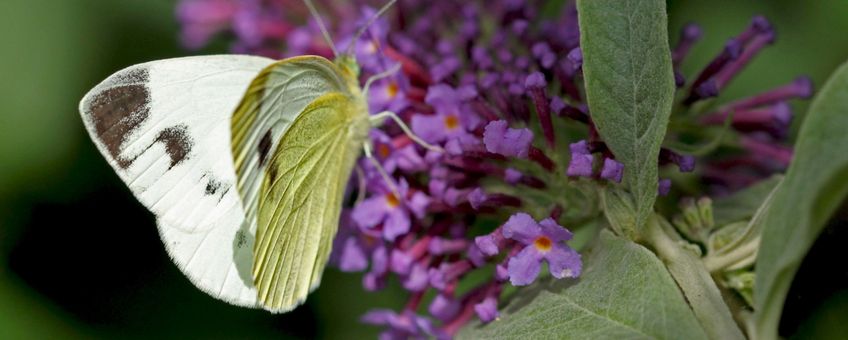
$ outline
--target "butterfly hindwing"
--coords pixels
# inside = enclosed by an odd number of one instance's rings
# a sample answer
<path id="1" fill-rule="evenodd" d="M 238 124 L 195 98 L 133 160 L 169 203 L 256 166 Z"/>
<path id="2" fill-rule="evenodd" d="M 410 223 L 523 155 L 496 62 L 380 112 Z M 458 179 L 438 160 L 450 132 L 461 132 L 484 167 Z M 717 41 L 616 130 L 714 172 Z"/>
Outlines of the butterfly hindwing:
<path id="1" fill-rule="evenodd" d="M 100 151 L 142 204 L 156 215 L 161 237 L 174 261 L 193 283 L 209 294 L 238 305 L 256 306 L 256 292 L 251 279 L 252 237 L 235 187 L 236 177 L 230 153 L 230 118 L 248 86 L 260 70 L 274 62 L 270 59 L 247 56 L 224 55 L 169 59 L 136 65 L 115 73 L 90 91 L 80 103 L 80 111 L 87 130 Z"/>
<path id="2" fill-rule="evenodd" d="M 363 104 L 348 94 L 338 92 L 323 95 L 309 104 L 291 125 L 270 157 L 259 194 L 259 199 L 253 275 L 260 301 L 267 309 L 277 312 L 287 311 L 302 303 L 309 292 L 318 286 L 337 228 L 345 187 L 368 132 L 367 113 Z"/>

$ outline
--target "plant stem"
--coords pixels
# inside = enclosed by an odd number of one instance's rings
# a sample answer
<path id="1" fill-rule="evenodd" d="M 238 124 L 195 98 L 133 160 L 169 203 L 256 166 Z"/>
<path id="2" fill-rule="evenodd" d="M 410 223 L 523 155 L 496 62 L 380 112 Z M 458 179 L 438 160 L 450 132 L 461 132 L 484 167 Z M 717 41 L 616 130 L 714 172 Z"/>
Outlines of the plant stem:
<path id="1" fill-rule="evenodd" d="M 681 247 L 667 232 L 674 232 L 672 227 L 661 217 L 655 216 L 648 221 L 646 240 L 665 264 L 689 303 L 695 315 L 711 339 L 745 339 L 743 333 L 735 322 L 729 309 L 724 301 L 718 288 L 700 258 L 692 252 Z"/>
<path id="2" fill-rule="evenodd" d="M 756 238 L 726 253 L 718 255 L 713 255 L 709 254 L 702 260 L 709 272 L 717 272 L 723 269 L 725 269 L 745 259 L 756 255 L 759 245 L 759 237 Z"/>

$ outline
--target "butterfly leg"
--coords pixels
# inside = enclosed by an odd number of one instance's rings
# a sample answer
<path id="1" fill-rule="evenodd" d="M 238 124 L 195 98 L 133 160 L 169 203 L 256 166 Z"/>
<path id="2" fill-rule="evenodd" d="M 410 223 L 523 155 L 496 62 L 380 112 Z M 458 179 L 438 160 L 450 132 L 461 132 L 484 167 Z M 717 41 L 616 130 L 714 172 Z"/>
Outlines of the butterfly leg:
<path id="1" fill-rule="evenodd" d="M 364 200 L 365 196 L 366 186 L 366 179 L 364 171 L 361 166 L 357 165 L 355 169 L 357 175 L 358 183 L 358 191 L 357 196 L 353 205 L 357 205 Z"/>
<path id="2" fill-rule="evenodd" d="M 398 72 L 402 65 L 398 63 L 384 71 L 380 73 L 376 74 L 372 76 L 367 79 L 363 88 L 363 96 L 367 98 L 368 92 L 371 86 L 374 82 L 391 76 Z"/>
<path id="3" fill-rule="evenodd" d="M 405 134 L 412 140 L 426 149 L 436 152 L 443 153 L 446 151 L 444 149 L 438 146 L 430 144 L 423 140 L 412 132 L 410 128 L 394 113 L 389 111 L 384 111 L 377 114 L 370 116 L 369 119 L 373 127 L 374 126 L 378 126 L 382 124 L 386 118 L 390 118 L 395 121 Z"/>
<path id="4" fill-rule="evenodd" d="M 385 170 L 377 159 L 373 155 L 372 151 L 372 147 L 370 141 L 366 141 L 363 145 L 364 152 L 366 157 L 373 164 L 375 168 L 384 180 L 391 191 L 397 198 L 402 198 L 397 187 L 392 179 Z"/>

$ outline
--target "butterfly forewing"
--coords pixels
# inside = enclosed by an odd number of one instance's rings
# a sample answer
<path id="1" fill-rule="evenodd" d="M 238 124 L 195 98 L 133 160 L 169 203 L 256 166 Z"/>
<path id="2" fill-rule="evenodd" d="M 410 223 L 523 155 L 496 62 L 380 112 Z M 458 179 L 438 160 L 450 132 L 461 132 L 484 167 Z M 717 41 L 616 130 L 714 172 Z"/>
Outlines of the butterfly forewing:
<path id="1" fill-rule="evenodd" d="M 89 92 L 80 103 L 80 111 L 87 130 L 100 151 L 142 204 L 156 214 L 160 233 L 168 251 L 180 269 L 202 290 L 214 296 L 239 305 L 256 306 L 256 292 L 250 276 L 253 237 L 245 220 L 236 185 L 236 176 L 230 153 L 230 118 L 252 80 L 262 69 L 271 64 L 273 60 L 257 57 L 228 55 L 170 59 L 136 65 L 115 73 Z"/>
<path id="2" fill-rule="evenodd" d="M 345 93 L 330 93 L 317 99 L 304 109 L 284 135 L 269 161 L 269 166 L 263 180 L 259 196 L 258 221 L 254 254 L 254 278 L 260 301 L 271 311 L 287 311 L 303 302 L 309 292 L 318 286 L 337 228 L 345 187 L 368 131 L 367 114 L 361 102 Z"/>

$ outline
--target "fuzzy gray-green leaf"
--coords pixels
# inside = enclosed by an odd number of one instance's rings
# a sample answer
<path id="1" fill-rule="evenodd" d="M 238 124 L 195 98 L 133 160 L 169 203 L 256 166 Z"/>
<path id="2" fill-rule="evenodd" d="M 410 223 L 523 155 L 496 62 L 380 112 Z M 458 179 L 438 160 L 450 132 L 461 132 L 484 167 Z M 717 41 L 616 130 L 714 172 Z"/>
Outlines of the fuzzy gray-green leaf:
<path id="1" fill-rule="evenodd" d="M 609 187 L 601 191 L 602 202 L 604 213 L 612 229 L 616 231 L 619 235 L 623 235 L 632 240 L 636 240 L 640 237 L 637 232 L 635 207 L 631 196 L 627 193 L 614 187 Z"/>
<path id="2" fill-rule="evenodd" d="M 803 258 L 835 210 L 842 202 L 848 192 L 848 138 L 845 128 L 848 124 L 848 62 L 834 73 L 816 97 L 801 128 L 796 145 L 794 158 L 783 181 L 774 194 L 773 201 L 763 219 L 762 239 L 756 265 L 756 279 L 754 296 L 755 306 L 755 335 L 762 338 L 776 338 L 778 325 L 784 301 L 793 277 Z"/>
<path id="3" fill-rule="evenodd" d="M 581 35 L 580 40 L 583 57 L 583 70 L 589 107 L 592 118 L 604 140 L 618 160 L 624 164 L 624 177 L 635 199 L 637 216 L 637 226 L 642 226 L 652 212 L 658 185 L 657 160 L 660 147 L 666 132 L 675 87 L 668 43 L 666 7 L 664 0 L 583 0 L 577 2 Z"/>
<path id="4" fill-rule="evenodd" d="M 576 281 L 567 279 L 546 281 L 518 291 L 507 306 L 501 306 L 501 318 L 486 325 L 473 324 L 467 327 L 459 334 L 459 338 L 488 339 L 502 338 L 507 339 L 541 338 L 552 339 L 705 339 L 706 335 L 665 267 L 653 253 L 640 245 L 614 235 L 608 231 L 603 231 L 598 242 L 585 257 L 586 268 L 580 279 Z"/>

